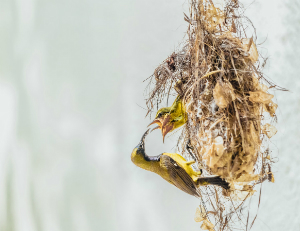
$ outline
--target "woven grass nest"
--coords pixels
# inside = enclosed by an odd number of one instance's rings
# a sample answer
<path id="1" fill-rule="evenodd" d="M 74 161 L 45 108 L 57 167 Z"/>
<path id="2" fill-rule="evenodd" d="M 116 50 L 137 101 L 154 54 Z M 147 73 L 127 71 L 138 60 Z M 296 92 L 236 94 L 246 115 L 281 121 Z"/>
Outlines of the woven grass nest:
<path id="1" fill-rule="evenodd" d="M 202 228 L 209 230 L 232 230 L 232 211 L 238 212 L 246 198 L 254 193 L 253 187 L 267 179 L 274 182 L 274 178 L 271 171 L 272 159 L 269 152 L 268 145 L 269 140 L 277 131 L 272 123 L 276 122 L 276 114 L 277 104 L 272 101 L 274 96 L 269 92 L 279 88 L 263 76 L 262 69 L 266 60 L 258 54 L 256 44 L 255 29 L 250 20 L 243 15 L 244 10 L 241 4 L 236 0 L 224 0 L 222 9 L 215 6 L 212 0 L 190 0 L 190 14 L 184 18 L 188 25 L 186 37 L 178 49 L 157 67 L 149 80 L 149 92 L 147 102 L 149 111 L 155 111 L 155 105 L 159 105 L 167 96 L 180 94 L 184 102 L 188 116 L 188 120 L 183 129 L 179 142 L 183 155 L 188 156 L 186 148 L 187 143 L 191 144 L 199 168 L 203 169 L 207 175 L 218 175 L 230 182 L 232 190 L 228 192 L 221 192 L 215 189 L 208 189 L 212 192 L 202 193 L 215 200 L 205 204 L 206 215 L 210 211 L 213 218 L 204 220 L 208 222 L 214 219 L 213 226 L 205 224 Z M 235 201 L 233 206 L 226 207 L 228 201 Z"/>

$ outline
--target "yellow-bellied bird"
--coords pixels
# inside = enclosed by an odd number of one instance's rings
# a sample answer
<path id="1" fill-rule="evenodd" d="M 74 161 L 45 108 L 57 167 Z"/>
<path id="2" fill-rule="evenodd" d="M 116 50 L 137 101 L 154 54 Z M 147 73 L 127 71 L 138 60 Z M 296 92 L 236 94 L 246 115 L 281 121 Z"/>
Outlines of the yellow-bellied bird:
<path id="1" fill-rule="evenodd" d="M 155 123 L 159 126 L 153 129 L 154 130 L 158 128 L 162 129 L 163 141 L 166 135 L 166 134 L 176 129 L 185 124 L 187 120 L 187 116 L 183 102 L 180 96 L 177 96 L 177 97 L 173 103 L 172 106 L 159 109 L 153 122 L 149 124 L 149 126 Z"/>
<path id="2" fill-rule="evenodd" d="M 163 153 L 157 156 L 148 156 L 145 152 L 145 137 L 149 132 L 149 128 L 142 137 L 141 141 L 133 151 L 131 155 L 131 159 L 134 164 L 141 168 L 155 173 L 159 175 L 164 179 L 178 188 L 187 193 L 194 196 L 200 196 L 198 189 L 199 186 L 211 185 L 215 185 L 223 187 L 225 189 L 229 189 L 229 184 L 224 180 L 218 176 L 214 177 L 201 177 L 201 172 L 194 171 L 191 165 L 196 162 L 192 161 L 186 161 L 181 155 L 174 153 Z"/>

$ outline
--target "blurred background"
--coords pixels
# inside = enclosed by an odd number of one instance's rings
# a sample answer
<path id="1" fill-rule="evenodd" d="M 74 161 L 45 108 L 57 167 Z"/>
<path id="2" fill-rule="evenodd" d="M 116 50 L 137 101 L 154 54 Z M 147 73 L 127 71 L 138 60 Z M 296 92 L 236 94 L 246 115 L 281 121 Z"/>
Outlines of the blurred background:
<path id="1" fill-rule="evenodd" d="M 150 1 L 122 0 L 107 1 L 99 0 L 72 1 L 68 0 L 0 0 L 0 200 L 0 231 L 79 231 L 120 230 L 131 231 L 200 230 L 200 225 L 193 220 L 198 200 L 182 192 L 159 177 L 136 167 L 130 162 L 130 155 L 150 121 L 146 116 L 144 90 L 146 86 L 145 79 L 152 74 L 157 65 L 171 54 L 184 36 L 187 26 L 183 19 L 183 12 L 187 12 L 189 2 L 182 0 L 154 0 Z M 278 133 L 272 139 L 272 155 L 279 158 L 274 166 L 275 184 L 265 182 L 257 218 L 252 230 L 299 230 L 300 224 L 300 178 L 299 174 L 300 156 L 300 81 L 299 74 L 300 0 L 275 1 L 270 0 L 242 1 L 247 9 L 246 13 L 257 28 L 259 51 L 270 58 L 263 72 L 280 86 L 287 88 L 290 92 L 277 92 L 278 114 Z M 160 132 L 156 131 L 147 140 L 147 153 L 151 155 L 174 151 L 176 135 L 170 136 L 163 145 Z M 254 218 L 258 206 L 254 204 L 249 218 Z"/>

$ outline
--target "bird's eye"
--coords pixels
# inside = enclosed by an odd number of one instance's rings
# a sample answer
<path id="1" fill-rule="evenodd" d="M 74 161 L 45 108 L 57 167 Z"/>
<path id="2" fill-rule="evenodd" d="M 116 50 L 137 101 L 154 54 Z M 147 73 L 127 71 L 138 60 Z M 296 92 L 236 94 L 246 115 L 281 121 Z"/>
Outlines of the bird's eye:
<path id="1" fill-rule="evenodd" d="M 162 115 L 162 113 L 159 113 L 157 117 L 161 117 Z"/>

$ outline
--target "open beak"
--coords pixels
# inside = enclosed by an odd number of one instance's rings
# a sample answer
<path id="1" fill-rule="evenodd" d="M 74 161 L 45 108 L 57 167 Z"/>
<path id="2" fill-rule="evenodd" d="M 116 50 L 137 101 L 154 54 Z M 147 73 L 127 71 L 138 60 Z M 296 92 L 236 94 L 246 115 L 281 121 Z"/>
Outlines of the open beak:
<path id="1" fill-rule="evenodd" d="M 155 120 L 151 122 L 148 126 L 149 127 L 151 125 L 157 123 L 160 127 L 162 124 L 160 120 L 161 119 L 155 119 Z"/>
<path id="2" fill-rule="evenodd" d="M 152 129 L 151 132 L 154 130 L 159 129 L 163 128 L 162 127 L 162 123 L 160 119 L 156 119 L 148 125 L 148 127 L 152 125 L 153 124 L 157 124 L 158 126 Z"/>
<path id="3" fill-rule="evenodd" d="M 170 116 L 168 115 L 163 118 L 156 119 L 151 123 L 147 126 L 149 126 L 156 123 L 158 126 L 151 130 L 151 133 L 153 130 L 160 129 L 162 130 L 163 140 L 164 143 L 164 139 L 168 132 L 170 132 L 173 128 L 173 126 L 170 122 L 169 124 L 170 118 Z"/>
<path id="4" fill-rule="evenodd" d="M 167 134 L 173 129 L 173 125 L 174 124 L 170 123 L 170 115 L 167 115 L 164 119 L 162 125 L 162 129 L 163 141 L 164 143 L 164 139 Z"/>

